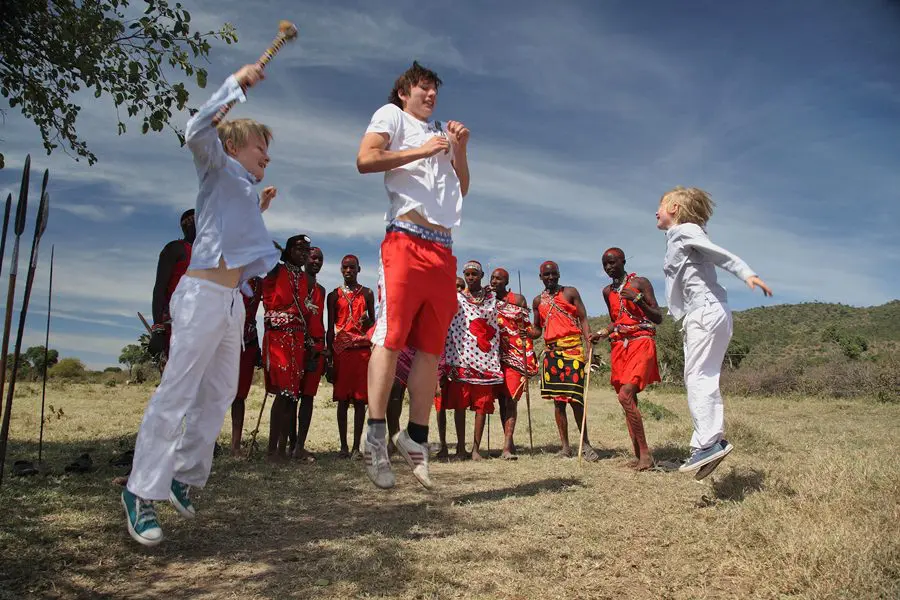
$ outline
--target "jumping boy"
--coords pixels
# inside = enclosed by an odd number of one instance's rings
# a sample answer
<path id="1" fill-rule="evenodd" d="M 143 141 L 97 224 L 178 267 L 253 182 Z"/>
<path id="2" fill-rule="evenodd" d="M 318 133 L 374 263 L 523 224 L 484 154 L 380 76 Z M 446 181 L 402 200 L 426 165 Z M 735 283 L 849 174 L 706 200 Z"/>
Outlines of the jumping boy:
<path id="1" fill-rule="evenodd" d="M 670 313 L 676 321 L 683 319 L 684 375 L 688 404 L 694 427 L 691 443 L 691 455 L 679 470 L 683 472 L 696 472 L 695 479 L 701 480 L 710 474 L 733 448 L 724 438 L 724 406 L 719 386 L 721 368 L 732 333 L 732 318 L 725 289 L 717 282 L 715 266 L 725 269 L 743 281 L 752 289 L 759 287 L 766 296 L 772 296 L 772 291 L 741 258 L 710 241 L 705 229 L 713 211 L 714 203 L 708 193 L 698 188 L 686 188 L 678 186 L 663 195 L 656 214 L 658 228 L 666 231 L 667 247 L 664 263 L 667 304 Z"/>
<path id="2" fill-rule="evenodd" d="M 408 427 L 392 439 L 420 483 L 427 488 L 433 487 L 428 470 L 428 426 L 438 370 L 438 362 L 449 325 L 457 310 L 455 293 L 456 260 L 452 253 L 451 229 L 460 225 L 463 199 L 469 188 L 467 153 L 469 130 L 459 121 L 430 122 L 441 82 L 436 73 L 415 63 L 396 80 L 388 102 L 374 113 L 360 145 L 356 163 L 359 173 L 383 172 L 390 206 L 385 218 L 389 223 L 381 247 L 378 288 L 379 312 L 372 340 L 374 346 L 368 369 L 369 420 L 364 453 L 367 474 L 378 488 L 392 488 L 395 481 L 388 454 L 385 413 L 399 352 L 409 345 L 417 350 L 408 381 L 410 412 Z"/>
<path id="3" fill-rule="evenodd" d="M 214 445 L 228 408 L 236 394 L 245 312 L 241 291 L 249 279 L 265 275 L 277 264 L 279 253 L 274 249 L 262 216 L 277 192 L 270 186 L 259 196 L 252 187 L 262 180 L 269 161 L 268 146 L 272 136 L 269 127 L 247 118 L 213 124 L 218 109 L 231 101 L 245 101 L 245 92 L 263 78 L 262 67 L 248 64 L 233 74 L 187 123 L 185 140 L 192 153 L 200 185 L 196 206 L 196 235 L 189 268 L 176 287 L 170 302 L 172 325 L 169 364 L 146 409 L 137 438 L 132 472 L 121 496 L 130 535 L 138 542 L 152 547 L 163 540 L 153 501 L 169 499 L 180 515 L 189 518 L 196 514 L 189 497 L 190 487 L 204 487 L 210 473 Z"/>

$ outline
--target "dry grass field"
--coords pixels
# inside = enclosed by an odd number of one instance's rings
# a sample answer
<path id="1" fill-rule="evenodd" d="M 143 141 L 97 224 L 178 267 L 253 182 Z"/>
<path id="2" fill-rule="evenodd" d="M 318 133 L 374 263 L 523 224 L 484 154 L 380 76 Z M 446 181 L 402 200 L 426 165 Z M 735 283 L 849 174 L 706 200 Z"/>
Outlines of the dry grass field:
<path id="1" fill-rule="evenodd" d="M 900 406 L 865 400 L 773 399 L 728 399 L 728 437 L 737 447 L 712 478 L 700 484 L 676 472 L 633 473 L 625 467 L 628 443 L 624 421 L 613 393 L 599 385 L 592 391 L 589 408 L 591 436 L 604 458 L 593 465 L 554 457 L 557 442 L 551 407 L 536 399 L 533 406 L 535 455 L 530 457 L 523 401 L 517 440 L 522 456 L 515 464 L 499 460 L 435 463 L 432 473 L 440 487 L 430 493 L 419 486 L 405 467 L 395 463 L 399 484 L 391 491 L 378 491 L 366 480 L 361 463 L 338 459 L 334 411 L 327 384 L 319 393 L 309 447 L 320 457 L 318 463 L 277 466 L 223 456 L 216 459 L 209 487 L 193 494 L 200 514 L 192 521 L 181 520 L 170 506 L 159 506 L 167 541 L 155 549 L 142 548 L 128 537 L 113 478 L 122 473 L 106 462 L 130 443 L 151 390 L 147 387 L 55 384 L 47 392 L 54 409 L 45 428 L 45 463 L 50 472 L 25 479 L 9 476 L 13 459 L 37 457 L 39 386 L 23 384 L 17 392 L 6 475 L 0 495 L 0 597 L 5 598 L 506 598 L 900 598 Z M 685 457 L 691 424 L 681 395 L 652 391 L 644 398 L 667 410 L 645 411 L 649 440 L 658 460 Z M 62 468 L 82 452 L 89 452 L 98 468 L 89 474 L 65 474 Z M 252 430 L 263 394 L 254 387 L 245 429 Z M 492 419 L 491 447 L 497 453 L 500 431 L 497 416 Z"/>

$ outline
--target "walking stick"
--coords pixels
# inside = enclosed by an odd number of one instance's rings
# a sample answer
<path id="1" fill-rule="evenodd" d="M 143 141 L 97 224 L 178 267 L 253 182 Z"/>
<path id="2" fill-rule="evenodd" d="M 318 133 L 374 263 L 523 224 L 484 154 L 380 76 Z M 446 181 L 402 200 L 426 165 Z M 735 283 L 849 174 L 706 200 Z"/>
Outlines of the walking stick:
<path id="1" fill-rule="evenodd" d="M 295 40 L 298 34 L 297 27 L 292 23 L 283 19 L 279 24 L 279 32 L 269 46 L 257 61 L 257 65 L 263 70 L 285 44 L 286 42 Z M 226 115 L 237 101 L 231 101 L 220 108 L 213 119 L 213 125 L 217 125 Z"/>
<path id="2" fill-rule="evenodd" d="M 39 246 L 41 238 L 46 228 L 49 209 L 49 194 L 45 191 L 41 197 L 36 220 L 35 229 L 21 310 L 19 318 L 17 336 L 14 349 L 13 360 L 13 368 L 10 378 L 9 386 L 6 392 L 6 406 L 0 433 L 0 485 L 2 485 L 3 472 L 9 431 L 10 415 L 17 376 L 17 369 L 21 353 L 21 349 L 28 308 L 37 264 Z M 44 180 L 46 184 L 47 176 L 45 172 Z"/>
<path id="3" fill-rule="evenodd" d="M 487 417 L 487 454 L 489 458 L 490 456 L 490 414 L 488 414 Z"/>
<path id="4" fill-rule="evenodd" d="M 44 352 L 42 380 L 41 415 L 39 439 L 39 448 L 38 463 L 42 463 L 42 445 L 44 425 L 47 374 L 48 368 L 49 337 L 52 295 L 53 271 L 55 246 L 51 246 L 51 253 L 49 279 L 48 298 L 47 319 Z"/>
<path id="5" fill-rule="evenodd" d="M 30 176 L 30 155 L 27 155 L 25 160 L 14 226 L 14 232 L 15 236 L 12 255 L 2 342 L 2 348 L 0 356 L 0 404 L 2 404 L 2 397 L 5 386 L 7 367 L 7 360 L 11 322 L 15 293 L 16 281 L 18 270 L 19 245 L 21 236 L 24 230 L 26 214 L 28 191 Z M 0 415 L 3 415 L 2 405 L 0 405 Z"/>
<path id="6" fill-rule="evenodd" d="M 257 423 L 255 428 L 251 434 L 252 438 L 251 440 L 250 447 L 248 450 L 248 462 L 252 457 L 252 455 L 255 448 L 257 448 L 257 437 L 260 426 L 261 420 L 266 404 L 267 398 L 270 392 L 266 391 L 264 397 L 263 403 L 262 403 L 258 417 Z"/>
<path id="7" fill-rule="evenodd" d="M 588 397 L 590 380 L 593 351 L 593 345 L 588 338 L 589 348 L 586 366 L 587 373 L 585 377 L 585 389 L 582 402 L 583 408 L 582 423 L 581 421 L 579 448 L 578 455 L 578 462 L 580 468 L 582 465 L 582 455 L 584 439 L 584 433 L 586 425 L 587 409 L 587 401 Z"/>
<path id="8" fill-rule="evenodd" d="M 528 422 L 529 441 L 530 449 L 530 454 L 534 454 L 532 431 L 531 405 L 530 400 L 530 391 L 527 361 L 527 352 L 523 343 L 523 363 L 525 372 L 524 375 L 524 382 L 526 399 L 526 403 Z M 518 271 L 519 294 L 522 296 L 521 270 Z"/>

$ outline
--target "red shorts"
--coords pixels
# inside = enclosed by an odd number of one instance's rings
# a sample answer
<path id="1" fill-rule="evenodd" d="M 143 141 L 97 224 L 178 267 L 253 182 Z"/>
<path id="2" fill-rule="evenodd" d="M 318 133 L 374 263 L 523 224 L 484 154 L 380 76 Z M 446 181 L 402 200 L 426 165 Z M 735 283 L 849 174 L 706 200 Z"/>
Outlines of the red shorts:
<path id="1" fill-rule="evenodd" d="M 268 330 L 264 333 L 263 342 L 263 359 L 266 387 L 266 391 L 274 395 L 285 394 L 297 399 L 301 393 L 301 385 L 303 374 L 305 352 L 303 331 Z"/>
<path id="2" fill-rule="evenodd" d="M 444 387 L 440 402 L 436 399 L 435 410 L 449 410 L 470 409 L 479 414 L 494 414 L 495 385 L 484 385 L 451 381 Z"/>
<path id="3" fill-rule="evenodd" d="M 525 387 L 528 383 L 524 375 L 513 368 L 503 366 L 502 369 L 504 376 L 504 383 L 497 385 L 497 390 L 498 396 L 505 398 L 511 398 L 518 401 L 524 392 Z"/>
<path id="4" fill-rule="evenodd" d="M 306 396 L 315 396 L 317 392 L 321 380 L 324 374 L 325 366 L 325 355 L 320 353 L 318 357 L 315 361 L 316 366 L 315 370 L 304 372 L 300 385 L 301 395 Z"/>
<path id="5" fill-rule="evenodd" d="M 259 350 L 259 345 L 252 345 L 244 348 L 240 355 L 239 374 L 239 381 L 236 395 L 236 399 L 246 399 L 248 395 L 253 379 L 254 372 L 256 367 Z"/>
<path id="6" fill-rule="evenodd" d="M 367 346 L 357 348 L 351 348 L 335 355 L 334 360 L 334 385 L 333 400 L 338 401 L 349 401 L 353 402 L 360 401 L 367 402 L 367 373 L 371 350 Z"/>
<path id="7" fill-rule="evenodd" d="M 617 392 L 625 384 L 635 384 L 640 392 L 648 385 L 661 380 L 659 375 L 655 341 L 651 336 L 630 338 L 627 346 L 622 342 L 616 342 L 612 344 L 610 357 L 611 361 L 611 383 Z"/>
<path id="8" fill-rule="evenodd" d="M 407 345 L 429 354 L 438 355 L 442 353 L 449 326 L 458 309 L 455 285 L 456 277 L 456 260 L 449 247 L 403 232 L 393 231 L 387 233 L 381 245 L 378 291 L 379 313 L 372 339 L 373 343 L 391 350 L 403 350 Z"/>

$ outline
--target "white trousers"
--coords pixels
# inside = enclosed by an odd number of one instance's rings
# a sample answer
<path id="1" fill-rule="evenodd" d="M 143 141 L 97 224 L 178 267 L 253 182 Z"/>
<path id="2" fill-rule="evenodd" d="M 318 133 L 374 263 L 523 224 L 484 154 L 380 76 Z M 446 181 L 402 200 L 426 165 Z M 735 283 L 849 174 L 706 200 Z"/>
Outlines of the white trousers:
<path id="1" fill-rule="evenodd" d="M 172 479 L 196 487 L 204 487 L 211 471 L 214 447 L 226 413 L 236 395 L 245 315 L 244 304 L 239 290 L 226 287 L 204 280 L 183 276 L 170 299 L 172 326 L 169 357 L 159 386 L 149 401 L 137 437 L 132 469 L 126 488 L 136 495 L 147 500 L 164 500 L 168 498 Z"/>
<path id="2" fill-rule="evenodd" d="M 684 380 L 687 392 L 688 404 L 694 427 L 691 443 L 691 448 L 705 448 L 721 440 L 724 434 L 724 405 L 719 386 L 722 365 L 733 331 L 732 315 L 728 305 L 717 302 L 709 302 L 706 306 L 693 310 L 684 317 L 683 327 L 684 365 Z"/>

